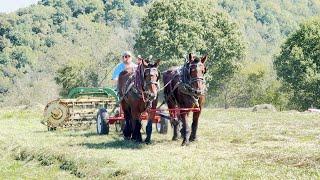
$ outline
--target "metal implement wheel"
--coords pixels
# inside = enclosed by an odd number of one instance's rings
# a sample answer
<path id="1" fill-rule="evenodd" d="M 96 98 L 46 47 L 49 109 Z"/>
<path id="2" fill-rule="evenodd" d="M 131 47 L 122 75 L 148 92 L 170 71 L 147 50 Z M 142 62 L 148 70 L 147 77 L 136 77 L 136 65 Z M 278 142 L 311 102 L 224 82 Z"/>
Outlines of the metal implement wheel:
<path id="1" fill-rule="evenodd" d="M 168 120 L 164 119 L 166 118 L 161 117 L 160 121 L 157 123 L 156 124 L 156 131 L 161 134 L 167 134 L 168 128 Z"/>
<path id="2" fill-rule="evenodd" d="M 61 126 L 68 121 L 69 117 L 70 116 L 68 106 L 63 103 L 59 101 L 61 100 L 55 100 L 47 104 L 44 111 L 44 121 L 48 127 L 48 131 L 51 131 L 57 129 L 55 128 Z"/>
<path id="3" fill-rule="evenodd" d="M 118 120 L 113 124 L 115 124 L 116 132 L 122 132 L 124 128 L 125 122 L 125 120 Z M 115 116 L 118 117 L 116 116 L 121 116 L 120 112 L 120 108 L 118 107 L 115 111 Z"/>
<path id="4" fill-rule="evenodd" d="M 121 121 L 116 121 L 115 124 L 116 132 L 121 132 L 122 131 L 121 126 Z"/>
<path id="5" fill-rule="evenodd" d="M 56 131 L 56 127 L 48 127 L 48 131 Z"/>
<path id="6" fill-rule="evenodd" d="M 97 124 L 96 122 L 97 126 L 97 132 L 99 135 L 103 135 L 107 134 L 108 136 L 109 132 L 109 123 L 107 121 L 108 117 L 107 110 L 105 108 L 101 108 L 101 110 L 100 108 L 97 114 Z"/>

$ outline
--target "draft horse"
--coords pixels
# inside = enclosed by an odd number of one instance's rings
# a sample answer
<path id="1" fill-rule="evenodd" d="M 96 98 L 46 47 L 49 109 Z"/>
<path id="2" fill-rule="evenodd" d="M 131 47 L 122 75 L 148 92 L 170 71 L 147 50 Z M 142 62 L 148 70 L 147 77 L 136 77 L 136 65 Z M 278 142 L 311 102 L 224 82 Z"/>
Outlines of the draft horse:
<path id="1" fill-rule="evenodd" d="M 178 138 L 179 124 L 181 120 L 182 124 L 181 134 L 183 139 L 182 146 L 188 145 L 190 141 L 195 141 L 197 138 L 197 133 L 199 117 L 201 113 L 202 108 L 205 101 L 205 96 L 206 86 L 204 76 L 206 72 L 205 62 L 207 59 L 207 55 L 200 58 L 194 56 L 190 53 L 188 57 L 188 61 L 181 67 L 176 68 L 172 68 L 168 70 L 163 73 L 163 81 L 165 85 L 164 91 L 165 99 L 169 109 L 176 108 L 200 108 L 201 111 L 193 112 L 193 119 L 191 131 L 186 118 L 190 112 L 183 110 L 177 115 L 175 111 L 169 111 L 172 120 L 171 123 L 174 129 L 173 134 L 172 140 L 177 140 Z"/>
<path id="2" fill-rule="evenodd" d="M 157 102 L 160 75 L 158 70 L 159 60 L 153 64 L 148 62 L 148 60 L 142 59 L 142 63 L 134 70 L 126 70 L 120 73 L 118 80 L 118 87 L 121 105 L 124 112 L 125 126 L 123 132 L 124 138 L 127 140 L 131 139 L 137 142 L 142 142 L 142 136 L 140 131 L 142 126 L 140 117 L 142 113 L 146 111 L 151 108 L 156 108 Z M 149 117 L 146 128 L 146 137 L 145 142 L 149 144 L 151 140 L 152 126 L 152 119 L 154 119 L 155 113 L 151 111 L 148 116 Z"/>

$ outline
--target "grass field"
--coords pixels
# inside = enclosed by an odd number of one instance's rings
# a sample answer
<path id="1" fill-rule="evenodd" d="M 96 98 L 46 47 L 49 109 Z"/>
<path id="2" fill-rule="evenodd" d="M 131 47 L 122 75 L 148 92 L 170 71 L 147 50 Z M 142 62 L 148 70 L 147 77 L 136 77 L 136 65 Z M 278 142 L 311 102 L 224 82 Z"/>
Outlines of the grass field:
<path id="1" fill-rule="evenodd" d="M 187 147 L 180 147 L 181 141 L 171 141 L 171 128 L 167 135 L 161 135 L 154 132 L 152 137 L 153 141 L 152 145 L 138 144 L 124 140 L 115 132 L 115 128 L 111 127 L 111 133 L 107 136 L 99 136 L 95 134 L 95 128 L 84 130 L 60 130 L 53 132 L 48 132 L 44 126 L 40 124 L 41 114 L 26 110 L 20 111 L 0 110 L 0 179 L 73 179 L 81 177 L 90 179 L 94 178 L 101 179 L 113 178 L 120 179 L 212 179 L 220 178 L 225 179 L 266 179 L 320 179 L 320 114 L 289 112 L 266 112 L 254 113 L 247 109 L 206 109 L 201 117 L 199 131 L 199 141 L 194 143 Z"/>

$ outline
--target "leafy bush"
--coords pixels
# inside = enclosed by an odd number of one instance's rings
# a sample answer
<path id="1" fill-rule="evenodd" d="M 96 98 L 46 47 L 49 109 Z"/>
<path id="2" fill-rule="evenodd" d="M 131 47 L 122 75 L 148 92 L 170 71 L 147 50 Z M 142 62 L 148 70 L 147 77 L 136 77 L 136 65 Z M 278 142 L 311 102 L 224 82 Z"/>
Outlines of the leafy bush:
<path id="1" fill-rule="evenodd" d="M 319 98 L 320 90 L 319 88 L 320 84 L 320 68 L 319 70 L 320 62 L 320 18 L 316 18 L 300 25 L 300 29 L 290 36 L 282 46 L 281 53 L 275 58 L 274 64 L 278 77 L 283 81 L 285 86 L 292 90 L 293 94 L 291 101 L 294 105 L 295 103 L 298 109 L 304 110 L 310 107 L 320 107 L 320 96 Z"/>
<path id="2" fill-rule="evenodd" d="M 93 70 L 92 65 L 91 63 L 83 60 L 71 60 L 69 63 L 59 69 L 58 68 L 57 74 L 55 78 L 57 84 L 61 84 L 63 88 L 61 95 L 67 95 L 69 91 L 73 88 L 78 87 L 97 87 L 98 85 L 98 74 Z"/>

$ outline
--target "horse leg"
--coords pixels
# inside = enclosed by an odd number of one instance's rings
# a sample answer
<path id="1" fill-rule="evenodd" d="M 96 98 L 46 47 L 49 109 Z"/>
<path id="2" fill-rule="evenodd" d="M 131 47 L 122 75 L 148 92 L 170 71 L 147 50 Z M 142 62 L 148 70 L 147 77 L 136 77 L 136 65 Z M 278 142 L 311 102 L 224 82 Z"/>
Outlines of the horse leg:
<path id="1" fill-rule="evenodd" d="M 178 135 L 179 131 L 179 122 L 178 118 L 174 118 L 172 121 L 173 131 L 173 135 L 172 140 L 175 141 L 179 139 Z"/>
<path id="2" fill-rule="evenodd" d="M 142 136 L 140 131 L 141 129 L 142 124 L 141 126 L 141 122 L 140 120 L 135 118 L 134 120 L 134 124 L 133 133 L 132 140 L 134 140 L 139 143 L 142 142 Z"/>
<path id="3" fill-rule="evenodd" d="M 135 116 L 132 116 L 131 123 L 132 132 L 132 136 L 131 140 L 137 140 L 136 126 L 137 122 L 136 124 L 137 120 Z"/>
<path id="4" fill-rule="evenodd" d="M 152 119 L 148 119 L 147 125 L 146 128 L 146 136 L 147 134 L 145 141 L 147 144 L 150 144 L 151 142 L 152 126 L 152 122 L 153 123 Z"/>
<path id="5" fill-rule="evenodd" d="M 140 116 L 137 112 L 133 111 L 131 111 L 132 115 L 132 129 L 133 131 L 132 140 L 135 140 L 137 142 L 142 142 L 142 136 L 140 131 L 141 127 L 141 123 L 139 119 L 139 115 Z"/>
<path id="6" fill-rule="evenodd" d="M 191 127 L 192 127 L 191 134 L 189 140 L 192 141 L 196 141 L 197 139 L 197 135 L 196 135 L 198 127 L 198 122 L 200 114 L 200 112 L 194 112 L 193 115 L 193 121 Z"/>
<path id="7" fill-rule="evenodd" d="M 182 125 L 182 131 L 181 131 L 183 139 L 182 146 L 189 145 L 190 130 L 187 120 L 187 114 L 184 112 L 183 111 L 181 115 Z"/>
<path id="8" fill-rule="evenodd" d="M 155 118 L 156 112 L 154 112 L 150 111 L 149 114 L 149 116 L 146 128 L 146 136 L 147 134 L 145 141 L 148 145 L 149 144 L 151 143 L 151 139 L 152 129 L 153 121 Z M 155 109 L 157 105 L 157 101 L 154 101 L 152 107 L 154 109 Z"/>
<path id="9" fill-rule="evenodd" d="M 128 109 L 124 109 L 125 125 L 123 132 L 124 138 L 126 140 L 130 140 L 132 134 L 132 130 L 131 117 L 130 110 Z"/>
<path id="10" fill-rule="evenodd" d="M 136 120 L 136 125 L 135 129 L 137 137 L 136 142 L 141 143 L 142 142 L 142 138 L 141 129 L 142 125 L 141 120 L 137 119 Z"/>
<path id="11" fill-rule="evenodd" d="M 176 111 L 169 110 L 169 114 L 171 119 L 171 121 L 170 121 L 173 128 L 173 135 L 172 140 L 174 141 L 178 140 L 179 123 L 179 121 Z M 169 102 L 167 102 L 168 106 L 169 109 L 173 109 L 175 107 L 174 104 L 173 104 Z"/>

